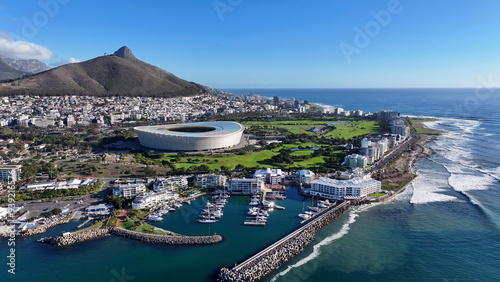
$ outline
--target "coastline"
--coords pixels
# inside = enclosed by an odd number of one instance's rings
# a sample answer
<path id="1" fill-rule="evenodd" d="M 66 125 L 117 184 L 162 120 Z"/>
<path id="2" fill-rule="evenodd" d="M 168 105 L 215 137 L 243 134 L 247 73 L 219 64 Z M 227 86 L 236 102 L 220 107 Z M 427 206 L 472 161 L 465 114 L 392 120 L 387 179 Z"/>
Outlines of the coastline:
<path id="1" fill-rule="evenodd" d="M 413 175 L 413 178 L 398 189 L 391 195 L 387 197 L 379 202 L 384 202 L 389 201 L 401 193 L 405 191 L 408 186 L 419 176 L 416 172 L 416 164 L 419 159 L 433 155 L 435 152 L 427 145 L 437 139 L 439 135 L 447 133 L 445 132 L 441 132 L 437 134 L 427 134 L 421 133 L 417 134 L 419 139 L 411 146 L 411 151 L 408 155 L 406 162 L 406 170 Z M 401 160 L 405 156 L 401 155 L 388 164 L 387 163 L 386 167 Z M 425 124 L 421 123 L 421 125 L 430 130 L 434 130 L 435 129 L 428 128 Z M 439 119 L 433 119 L 433 122 L 439 121 Z"/>
<path id="2" fill-rule="evenodd" d="M 220 281 L 253 281 L 257 275 L 257 280 L 266 276 L 280 267 L 284 262 L 301 253 L 305 246 L 309 244 L 317 231 L 334 220 L 341 214 L 349 209 L 350 203 L 348 200 L 348 205 L 339 213 L 327 221 L 320 224 L 313 230 L 309 230 L 308 236 L 304 237 L 298 236 L 289 242 L 285 247 L 270 251 L 267 249 L 272 249 L 282 241 L 288 242 L 290 236 L 300 231 L 302 227 L 296 230 L 262 251 L 253 257 L 249 258 L 238 265 L 231 269 L 223 267 L 218 271 L 218 277 Z M 403 159 L 406 161 L 408 171 L 413 175 L 409 181 L 389 196 L 379 202 L 384 202 L 392 200 L 398 195 L 406 190 L 406 189 L 418 175 L 416 173 L 416 162 L 421 158 L 434 154 L 434 151 L 426 145 L 430 142 L 436 139 L 438 135 L 430 134 L 422 134 L 416 133 L 417 140 L 411 146 L 411 151 L 406 159 L 404 153 L 395 158 L 390 162 L 386 164 L 383 168 L 385 168 L 399 162 Z M 289 249 L 294 251 L 286 252 L 282 249 Z M 255 262 L 256 256 L 259 257 L 259 262 Z M 313 219 L 310 223 L 316 222 Z M 265 252 L 272 252 L 266 255 Z M 242 264 L 244 269 L 240 269 Z M 247 267 L 248 263 L 252 266 Z M 368 204 L 371 202 L 364 202 Z"/>

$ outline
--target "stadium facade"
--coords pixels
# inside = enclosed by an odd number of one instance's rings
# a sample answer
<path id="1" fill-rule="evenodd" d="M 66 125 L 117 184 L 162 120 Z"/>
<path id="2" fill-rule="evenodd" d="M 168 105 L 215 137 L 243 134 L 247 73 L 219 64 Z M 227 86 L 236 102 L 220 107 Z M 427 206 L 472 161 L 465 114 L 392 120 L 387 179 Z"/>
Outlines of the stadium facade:
<path id="1" fill-rule="evenodd" d="M 242 135 L 244 130 L 244 126 L 236 122 L 220 121 L 205 122 L 149 126 L 135 127 L 134 129 L 142 146 L 155 149 L 175 151 L 195 151 L 219 149 L 232 147 L 240 143 Z"/>

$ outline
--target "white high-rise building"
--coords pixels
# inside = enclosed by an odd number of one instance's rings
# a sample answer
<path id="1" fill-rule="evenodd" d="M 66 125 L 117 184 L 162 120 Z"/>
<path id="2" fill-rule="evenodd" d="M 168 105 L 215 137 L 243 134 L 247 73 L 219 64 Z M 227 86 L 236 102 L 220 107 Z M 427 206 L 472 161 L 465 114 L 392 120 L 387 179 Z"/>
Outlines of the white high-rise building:
<path id="1" fill-rule="evenodd" d="M 133 201 L 132 204 L 132 208 L 135 209 L 142 209 L 146 208 L 151 207 L 160 203 L 161 202 L 173 199 L 175 199 L 180 198 L 178 194 L 167 191 L 161 191 L 159 192 L 150 192 L 138 195 Z"/>
<path id="2" fill-rule="evenodd" d="M 128 184 L 124 185 L 121 185 L 114 187 L 113 191 L 113 195 L 122 197 L 127 198 L 131 198 L 137 195 L 146 191 L 146 188 L 144 184 Z"/>
<path id="3" fill-rule="evenodd" d="M 357 177 L 349 180 L 339 180 L 323 177 L 311 183 L 311 195 L 335 200 L 354 199 L 359 199 L 381 191 L 381 182 L 370 178 L 369 174 L 361 177 Z"/>
<path id="4" fill-rule="evenodd" d="M 12 181 L 14 182 L 20 179 L 21 171 L 21 165 L 0 165 L 0 177 L 2 181 Z"/>
<path id="5" fill-rule="evenodd" d="M 354 168 L 358 167 L 363 168 L 367 166 L 368 162 L 368 158 L 366 156 L 355 154 L 351 154 L 353 155 L 346 156 L 344 160 L 345 165 L 350 166 L 348 167 Z"/>
<path id="6" fill-rule="evenodd" d="M 228 191 L 233 193 L 250 194 L 254 194 L 258 191 L 264 189 L 265 187 L 263 179 L 259 178 L 245 178 L 243 179 L 232 179 L 227 182 L 228 187 Z"/>
<path id="7" fill-rule="evenodd" d="M 254 172 L 254 178 L 261 178 L 266 182 L 264 183 L 275 185 L 281 183 L 283 177 L 283 173 L 281 169 L 274 169 L 269 168 L 265 169 L 261 169 Z"/>
<path id="8" fill-rule="evenodd" d="M 66 125 L 69 127 L 73 126 L 76 122 L 74 116 L 72 115 L 68 115 L 66 119 Z"/>
<path id="9" fill-rule="evenodd" d="M 309 170 L 300 170 L 298 173 L 299 179 L 299 183 L 302 183 L 309 184 L 314 180 L 315 174 L 315 173 Z"/>
<path id="10" fill-rule="evenodd" d="M 369 139 L 365 137 L 361 142 L 360 155 L 366 156 L 368 160 L 368 164 L 371 164 L 380 159 L 385 153 L 389 147 L 389 140 L 384 137 L 374 137 Z"/>
<path id="11" fill-rule="evenodd" d="M 211 174 L 204 174 L 200 175 L 196 175 L 194 179 L 195 184 L 196 182 L 196 187 L 201 188 L 210 188 L 223 187 L 225 186 L 227 181 L 227 177 L 223 175 Z"/>

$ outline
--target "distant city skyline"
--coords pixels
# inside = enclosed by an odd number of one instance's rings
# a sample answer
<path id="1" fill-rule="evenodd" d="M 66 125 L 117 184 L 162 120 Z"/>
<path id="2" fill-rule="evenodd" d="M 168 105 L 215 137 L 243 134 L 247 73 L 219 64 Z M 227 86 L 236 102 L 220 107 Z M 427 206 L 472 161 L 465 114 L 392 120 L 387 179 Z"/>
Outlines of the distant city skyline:
<path id="1" fill-rule="evenodd" d="M 0 56 L 21 59 L 39 59 L 53 67 L 66 63 L 77 62 L 112 53 L 122 46 L 127 45 L 138 59 L 157 66 L 187 80 L 218 88 L 451 88 L 500 87 L 500 39 L 498 35 L 500 2 L 491 1 L 438 1 L 382 0 L 351 2 L 320 0 L 316 1 L 214 0 L 209 1 L 195 0 L 191 1 L 171 0 L 162 2 L 150 1 L 135 2 L 113 1 L 30 0 L 26 1 L 12 1 L 0 4 Z"/>

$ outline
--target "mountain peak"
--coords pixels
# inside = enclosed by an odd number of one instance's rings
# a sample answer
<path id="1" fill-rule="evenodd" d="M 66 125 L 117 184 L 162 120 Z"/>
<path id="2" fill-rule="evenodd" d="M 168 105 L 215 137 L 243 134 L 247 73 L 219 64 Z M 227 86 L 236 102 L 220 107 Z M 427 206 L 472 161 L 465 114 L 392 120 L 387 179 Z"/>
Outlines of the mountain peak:
<path id="1" fill-rule="evenodd" d="M 127 59 L 136 59 L 132 52 L 127 46 L 123 46 L 115 52 L 114 53 L 113 55 Z"/>

